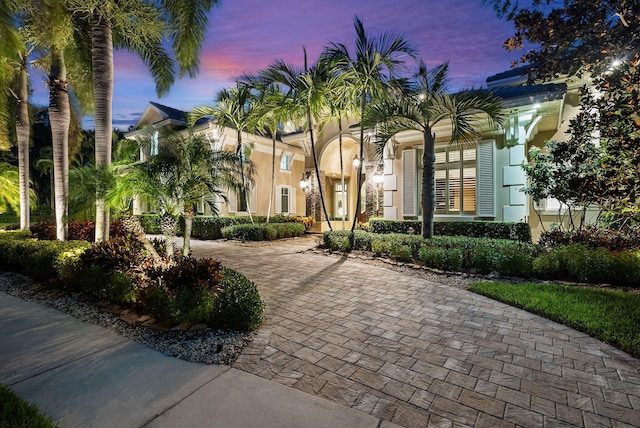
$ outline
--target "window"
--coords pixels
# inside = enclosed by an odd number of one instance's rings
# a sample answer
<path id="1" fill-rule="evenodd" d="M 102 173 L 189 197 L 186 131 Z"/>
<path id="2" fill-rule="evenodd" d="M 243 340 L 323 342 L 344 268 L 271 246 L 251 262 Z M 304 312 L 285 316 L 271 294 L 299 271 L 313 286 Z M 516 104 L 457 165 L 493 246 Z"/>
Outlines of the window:
<path id="1" fill-rule="evenodd" d="M 462 148 L 454 146 L 436 148 L 435 174 L 435 214 L 465 215 L 476 215 L 476 163 L 477 157 L 476 148 Z M 417 150 L 417 182 L 415 186 L 417 190 L 416 196 L 419 202 L 421 197 L 422 185 L 422 150 Z M 421 204 L 418 204 L 418 211 L 421 216 Z"/>
<path id="2" fill-rule="evenodd" d="M 287 154 L 283 154 L 281 157 L 280 162 L 280 170 L 284 171 L 288 171 L 290 170 L 291 162 L 291 156 Z"/>
<path id="3" fill-rule="evenodd" d="M 290 186 L 276 186 L 276 212 L 285 215 L 287 215 L 295 213 L 295 189 Z"/>
<path id="4" fill-rule="evenodd" d="M 152 156 L 158 155 L 159 149 L 159 133 L 156 129 L 153 133 L 151 141 L 150 154 Z"/>
<path id="5" fill-rule="evenodd" d="M 286 215 L 289 211 L 289 194 L 290 188 L 288 187 L 281 187 L 280 197 L 281 199 L 281 213 Z"/>

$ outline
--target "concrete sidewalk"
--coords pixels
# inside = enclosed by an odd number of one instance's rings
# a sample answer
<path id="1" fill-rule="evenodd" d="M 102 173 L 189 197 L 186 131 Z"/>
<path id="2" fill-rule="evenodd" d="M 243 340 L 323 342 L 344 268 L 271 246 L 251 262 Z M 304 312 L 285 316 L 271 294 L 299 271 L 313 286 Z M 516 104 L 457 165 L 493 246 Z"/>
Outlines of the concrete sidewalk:
<path id="1" fill-rule="evenodd" d="M 209 365 L 186 362 L 165 355 L 101 327 L 85 323 L 42 305 L 21 300 L 0 291 L 0 382 L 53 418 L 60 427 L 351 427 L 391 427 L 395 425 L 372 416 L 227 366 Z"/>

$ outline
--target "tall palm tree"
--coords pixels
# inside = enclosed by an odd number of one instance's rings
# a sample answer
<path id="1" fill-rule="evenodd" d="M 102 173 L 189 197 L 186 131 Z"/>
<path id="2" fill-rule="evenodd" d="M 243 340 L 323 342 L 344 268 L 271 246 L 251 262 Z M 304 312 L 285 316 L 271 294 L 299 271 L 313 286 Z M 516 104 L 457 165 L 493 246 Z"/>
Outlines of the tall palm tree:
<path id="1" fill-rule="evenodd" d="M 250 86 L 238 81 L 234 88 L 220 90 L 216 96 L 216 104 L 212 106 L 200 106 L 193 109 L 190 119 L 193 122 L 202 117 L 214 117 L 219 128 L 232 127 L 236 132 L 236 145 L 235 156 L 240 167 L 241 179 L 241 186 L 235 189 L 240 199 L 244 198 L 250 220 L 253 224 L 249 195 L 252 185 L 252 174 L 247 171 L 246 175 L 244 165 L 248 164 L 248 148 L 244 142 L 242 136 L 243 132 L 252 132 L 254 128 L 253 112 L 255 97 Z"/>
<path id="2" fill-rule="evenodd" d="M 18 162 L 20 197 L 19 212 L 21 229 L 28 230 L 30 223 L 29 172 L 29 156 L 30 124 L 28 107 L 29 83 L 27 65 L 27 58 L 30 54 L 27 44 L 16 27 L 23 24 L 18 14 L 23 13 L 17 1 L 9 0 L 0 13 L 0 37 L 3 41 L 0 51 L 0 86 L 4 89 L 0 95 L 0 149 L 8 150 L 10 146 L 8 132 L 12 106 L 8 103 L 9 99 L 15 100 L 15 127 L 18 150 Z"/>
<path id="3" fill-rule="evenodd" d="M 390 32 L 386 32 L 376 37 L 370 37 L 364 28 L 362 21 L 356 16 L 353 21 L 356 32 L 355 51 L 351 55 L 347 46 L 341 43 L 330 43 L 324 53 L 338 68 L 342 72 L 347 74 L 350 83 L 360 98 L 359 114 L 360 118 L 359 156 L 360 160 L 357 179 L 357 201 L 351 231 L 354 231 L 357 221 L 361 199 L 362 173 L 365 139 L 364 113 L 368 102 L 380 96 L 385 96 L 389 85 L 396 80 L 398 72 L 402 70 L 407 58 L 414 58 L 416 54 L 416 48 L 402 36 Z"/>
<path id="4" fill-rule="evenodd" d="M 262 81 L 258 76 L 245 75 L 242 80 L 257 92 L 254 102 L 255 106 L 252 110 L 253 115 L 252 119 L 253 125 L 257 133 L 269 135 L 272 141 L 272 151 L 271 174 L 269 200 L 266 219 L 266 224 L 269 224 L 270 217 L 273 203 L 275 186 L 276 143 L 280 125 L 288 120 L 293 107 L 291 98 L 286 96 L 278 85 Z"/>
<path id="5" fill-rule="evenodd" d="M 304 56 L 304 67 L 300 68 L 277 59 L 266 69 L 259 72 L 260 78 L 265 82 L 280 86 L 285 92 L 288 98 L 292 100 L 291 106 L 298 106 L 289 110 L 294 119 L 304 121 L 309 134 L 319 197 L 325 218 L 328 224 L 329 229 L 333 230 L 327 210 L 317 158 L 314 131 L 316 122 L 327 109 L 327 94 L 328 82 L 333 76 L 330 69 L 325 66 L 327 62 L 319 62 L 312 66 L 308 66 L 306 49 L 303 48 Z"/>
<path id="6" fill-rule="evenodd" d="M 327 92 L 327 111 L 322 119 L 322 126 L 336 121 L 338 125 L 339 157 L 341 185 L 341 202 L 343 207 L 342 218 L 342 229 L 345 230 L 345 225 L 347 210 L 344 161 L 343 144 L 343 119 L 348 119 L 354 117 L 358 110 L 359 104 L 359 98 L 346 73 L 341 73 L 339 71 L 328 81 L 329 89 Z M 324 63 L 327 68 L 334 69 L 335 65 L 331 63 L 329 58 L 325 56 L 321 56 L 320 61 Z"/>
<path id="7" fill-rule="evenodd" d="M 409 91 L 400 95 L 380 99 L 371 105 L 365 118 L 365 124 L 378 127 L 376 143 L 376 151 L 381 154 L 389 139 L 399 132 L 409 130 L 420 130 L 423 135 L 423 166 L 421 203 L 423 219 L 422 224 L 422 237 L 427 238 L 433 237 L 433 221 L 435 205 L 435 142 L 436 136 L 433 129 L 442 122 L 450 121 L 451 136 L 450 143 L 473 143 L 481 130 L 481 121 L 487 120 L 491 124 L 501 125 L 503 120 L 500 113 L 502 104 L 500 98 L 487 89 L 470 89 L 451 94 L 447 92 L 447 80 L 448 64 L 443 64 L 429 70 L 421 60 L 413 84 Z"/>
<path id="8" fill-rule="evenodd" d="M 182 0 L 163 0 L 159 2 L 144 0 L 117 1 L 113 0 L 66 0 L 75 11 L 85 12 L 90 25 L 92 48 L 91 53 L 93 77 L 93 92 L 95 103 L 95 119 L 96 133 L 95 158 L 98 165 L 109 165 L 111 161 L 112 107 L 114 76 L 113 51 L 114 47 L 127 49 L 139 55 L 149 69 L 156 83 L 156 89 L 159 97 L 167 92 L 175 80 L 174 63 L 163 47 L 164 37 L 169 37 L 181 77 L 185 73 L 193 78 L 197 73 L 199 65 L 199 54 L 207 27 L 209 11 L 221 2 L 217 0 L 200 0 L 186 2 Z M 98 197 L 96 203 L 96 240 L 107 240 L 109 236 L 109 212 L 103 199 Z"/>

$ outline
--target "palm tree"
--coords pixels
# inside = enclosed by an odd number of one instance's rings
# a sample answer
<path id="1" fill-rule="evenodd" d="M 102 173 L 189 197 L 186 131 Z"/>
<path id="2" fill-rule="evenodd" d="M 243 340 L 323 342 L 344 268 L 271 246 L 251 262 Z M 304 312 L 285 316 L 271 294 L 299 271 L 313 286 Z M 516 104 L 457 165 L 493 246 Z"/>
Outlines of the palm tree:
<path id="1" fill-rule="evenodd" d="M 18 2 L 10 0 L 0 13 L 0 37 L 3 41 L 0 51 L 0 87 L 7 89 L 0 94 L 0 149 L 8 149 L 10 145 L 9 138 L 7 133 L 11 108 L 7 102 L 10 98 L 15 100 L 16 112 L 15 128 L 18 147 L 18 162 L 20 197 L 19 211 L 20 219 L 20 229 L 29 231 L 30 219 L 29 174 L 29 154 L 30 124 L 28 106 L 29 86 L 27 63 L 27 57 L 31 55 L 26 43 L 15 25 L 16 16 L 20 11 Z M 10 88 L 15 87 L 15 92 Z"/>
<path id="2" fill-rule="evenodd" d="M 327 109 L 327 90 L 332 74 L 325 62 L 319 62 L 313 66 L 308 67 L 306 49 L 303 48 L 304 56 L 304 68 L 297 67 L 280 60 L 276 60 L 266 69 L 259 72 L 260 78 L 268 84 L 274 84 L 286 89 L 286 96 L 293 101 L 289 104 L 295 108 L 288 109 L 294 120 L 304 120 L 309 133 L 319 196 L 324 214 L 330 230 L 333 230 L 327 210 L 323 190 L 323 185 L 320 174 L 316 151 L 314 130 L 316 121 Z"/>
<path id="3" fill-rule="evenodd" d="M 292 108 L 291 98 L 287 97 L 277 85 L 262 81 L 258 76 L 245 75 L 242 80 L 250 87 L 257 91 L 254 103 L 252 122 L 253 122 L 252 128 L 255 128 L 257 133 L 270 135 L 272 142 L 271 178 L 269 200 L 266 219 L 266 224 L 269 224 L 275 188 L 276 143 L 280 125 L 289 119 Z"/>
<path id="4" fill-rule="evenodd" d="M 227 127 L 235 128 L 237 141 L 235 153 L 240 168 L 241 178 L 241 186 L 236 188 L 236 192 L 239 198 L 244 198 L 251 223 L 253 223 L 249 193 L 252 186 L 252 174 L 245 174 L 243 166 L 248 164 L 249 150 L 243 142 L 242 132 L 253 131 L 255 123 L 253 119 L 254 115 L 253 111 L 255 98 L 250 86 L 238 81 L 235 88 L 220 90 L 216 96 L 216 106 L 200 106 L 193 109 L 190 120 L 194 123 L 198 119 L 204 117 L 214 117 L 218 126 L 221 130 Z"/>
<path id="5" fill-rule="evenodd" d="M 93 70 L 93 90 L 95 105 L 96 147 L 96 164 L 109 166 L 111 159 L 112 105 L 114 77 L 113 46 L 125 48 L 138 54 L 150 70 L 155 81 L 158 96 L 165 94 L 174 82 L 174 63 L 163 47 L 163 39 L 168 33 L 181 76 L 187 72 L 191 78 L 197 74 L 199 63 L 199 52 L 207 29 L 208 13 L 213 7 L 219 5 L 220 0 L 202 0 L 186 2 L 182 0 L 163 0 L 159 2 L 132 0 L 125 2 L 110 0 L 67 0 L 75 11 L 85 12 L 90 25 L 92 48 L 91 54 Z M 103 199 L 97 197 L 96 206 L 96 241 L 109 239 L 109 212 Z"/>
<path id="6" fill-rule="evenodd" d="M 420 130 L 423 135 L 423 166 L 421 204 L 423 217 L 422 222 L 422 237 L 427 238 L 433 237 L 433 220 L 435 205 L 435 138 L 434 127 L 442 122 L 449 121 L 451 130 L 450 143 L 472 143 L 479 136 L 481 121 L 486 119 L 491 124 L 501 125 L 503 120 L 501 113 L 501 100 L 488 89 L 470 89 L 451 94 L 447 92 L 447 81 L 448 63 L 442 64 L 429 71 L 424 62 L 420 61 L 412 88 L 400 96 L 382 98 L 371 106 L 364 121 L 370 126 L 378 126 L 376 150 L 380 155 L 389 139 L 399 132 L 409 130 Z"/>
<path id="7" fill-rule="evenodd" d="M 398 71 L 402 68 L 407 57 L 413 58 L 417 50 L 401 36 L 388 32 L 371 39 L 365 31 L 362 21 L 356 15 L 354 22 L 356 33 L 355 50 L 352 56 L 345 44 L 331 42 L 323 54 L 337 66 L 338 70 L 345 74 L 353 89 L 358 95 L 360 99 L 359 113 L 360 117 L 360 143 L 359 154 L 360 162 L 358 167 L 356 211 L 354 215 L 351 231 L 354 231 L 357 221 L 361 196 L 363 159 L 364 155 L 365 134 L 364 113 L 368 102 L 379 96 L 386 96 L 386 91 L 390 84 L 396 80 Z"/>
<path id="8" fill-rule="evenodd" d="M 239 167 L 235 153 L 219 150 L 212 150 L 208 141 L 201 135 L 190 134 L 186 136 L 170 136 L 159 148 L 158 154 L 145 161 L 133 163 L 121 170 L 123 174 L 120 190 L 128 189 L 132 195 L 156 201 L 163 215 L 175 217 L 181 214 L 185 221 L 183 256 L 190 253 L 190 240 L 193 220 L 198 203 L 203 201 L 208 204 L 214 215 L 218 214 L 217 200 L 226 200 L 224 188 L 241 186 L 241 171 L 246 165 Z M 171 252 L 173 236 L 169 236 L 167 245 L 168 257 L 171 257 Z"/>

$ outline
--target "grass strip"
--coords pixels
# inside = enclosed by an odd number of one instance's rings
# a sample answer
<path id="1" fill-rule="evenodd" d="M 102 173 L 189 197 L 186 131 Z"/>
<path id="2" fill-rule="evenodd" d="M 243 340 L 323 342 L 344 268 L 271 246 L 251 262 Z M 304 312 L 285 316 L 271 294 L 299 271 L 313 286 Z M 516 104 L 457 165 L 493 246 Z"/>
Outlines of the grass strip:
<path id="1" fill-rule="evenodd" d="M 40 412 L 34 404 L 29 404 L 19 397 L 7 387 L 0 385 L 0 428 L 55 428 L 58 426 L 53 423 L 51 418 L 44 415 Z"/>
<path id="2" fill-rule="evenodd" d="M 498 282 L 480 282 L 469 285 L 470 290 L 502 302 L 518 307 L 581 331 L 627 352 L 636 357 L 640 357 L 640 294 L 619 291 L 553 284 L 525 283 L 518 284 Z"/>

